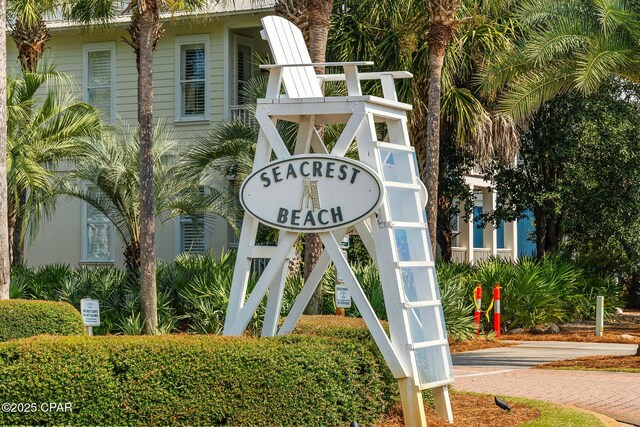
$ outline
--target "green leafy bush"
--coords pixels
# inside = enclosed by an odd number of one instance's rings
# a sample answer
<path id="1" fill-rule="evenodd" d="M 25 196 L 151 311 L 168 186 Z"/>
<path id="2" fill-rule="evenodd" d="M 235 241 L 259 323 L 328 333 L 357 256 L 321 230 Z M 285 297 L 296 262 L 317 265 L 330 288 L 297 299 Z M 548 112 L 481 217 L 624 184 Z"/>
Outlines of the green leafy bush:
<path id="1" fill-rule="evenodd" d="M 4 343 L 0 348 L 0 394 L 5 402 L 71 402 L 73 412 L 2 413 L 2 424 L 57 425 L 231 425 L 269 426 L 274 425 L 339 426 L 354 420 L 369 426 L 397 402 L 397 397 L 389 391 L 397 387 L 380 356 L 356 340 L 303 336 L 263 339 L 212 336 L 175 335 L 148 337 L 41 337 Z"/>
<path id="2" fill-rule="evenodd" d="M 473 289 L 479 282 L 483 287 L 483 309 L 488 307 L 492 298 L 493 284 L 501 285 L 501 316 L 503 324 L 508 328 L 523 327 L 530 327 L 538 324 L 562 322 L 595 318 L 596 295 L 604 295 L 606 303 L 605 308 L 607 315 L 611 315 L 617 306 L 621 305 L 620 294 L 621 290 L 611 276 L 597 271 L 581 263 L 558 256 L 548 256 L 539 261 L 531 258 L 522 258 L 514 263 L 496 259 L 490 259 L 479 263 L 472 268 L 467 280 L 467 290 L 470 301 Z"/>
<path id="3" fill-rule="evenodd" d="M 68 303 L 45 301 L 11 300 L 0 300 L 0 341 L 4 341 L 44 334 L 59 335 L 84 335 L 84 325 L 80 313 Z"/>
<path id="4" fill-rule="evenodd" d="M 484 286 L 483 310 L 489 306 L 492 296 L 493 285 L 497 283 L 502 287 L 502 324 L 510 327 L 527 327 L 542 323 L 589 319 L 595 317 L 595 300 L 597 295 L 604 295 L 606 314 L 611 316 L 615 307 L 620 305 L 620 289 L 611 276 L 601 272 L 591 264 L 551 255 L 540 261 L 524 258 L 515 263 L 496 259 L 486 260 L 475 265 L 436 263 L 447 332 L 453 339 L 463 340 L 473 336 L 473 290 L 478 282 Z M 218 256 L 178 256 L 173 263 L 160 263 L 157 271 L 159 328 L 162 333 L 187 332 L 206 334 L 219 334 L 222 329 L 231 286 L 235 259 L 233 253 L 229 252 Z M 101 305 L 101 326 L 93 330 L 97 334 L 138 334 L 142 329 L 142 321 L 139 312 L 139 286 L 128 282 L 124 271 L 116 268 L 73 268 L 62 265 L 51 265 L 33 269 L 19 268 L 12 271 L 11 297 L 65 301 L 79 308 L 81 299 L 88 296 L 99 300 Z M 355 263 L 353 270 L 374 311 L 380 319 L 386 320 L 386 309 L 378 270 L 374 263 Z M 335 314 L 334 292 L 335 286 L 335 270 L 329 269 L 322 279 L 323 293 L 323 313 Z M 300 276 L 287 277 L 281 312 L 283 316 L 287 314 L 304 283 Z M 249 323 L 249 331 L 260 331 L 266 305 L 264 299 Z M 347 316 L 358 317 L 360 313 L 355 306 L 347 310 Z M 257 281 L 255 277 L 251 277 L 247 289 L 250 293 Z"/>

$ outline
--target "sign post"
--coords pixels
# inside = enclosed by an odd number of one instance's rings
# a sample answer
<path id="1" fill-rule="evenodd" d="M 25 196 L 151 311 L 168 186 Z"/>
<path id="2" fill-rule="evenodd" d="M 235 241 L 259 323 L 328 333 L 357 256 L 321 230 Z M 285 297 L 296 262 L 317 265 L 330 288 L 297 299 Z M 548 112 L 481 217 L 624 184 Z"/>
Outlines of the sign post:
<path id="1" fill-rule="evenodd" d="M 597 296 L 596 307 L 596 321 L 595 336 L 599 337 L 603 335 L 604 323 L 604 296 Z"/>
<path id="2" fill-rule="evenodd" d="M 83 298 L 81 301 L 81 312 L 87 333 L 89 336 L 93 336 L 93 327 L 96 327 L 100 325 L 100 311 L 99 302 L 100 301 L 88 298 Z"/>
<path id="3" fill-rule="evenodd" d="M 351 297 L 347 288 L 344 283 L 344 280 L 340 277 L 338 272 L 336 270 L 335 298 L 336 311 L 336 315 L 341 316 L 345 316 L 345 309 L 351 307 Z M 348 233 L 344 237 L 340 243 L 340 248 L 346 259 L 347 257 L 347 250 L 349 247 L 350 238 Z"/>

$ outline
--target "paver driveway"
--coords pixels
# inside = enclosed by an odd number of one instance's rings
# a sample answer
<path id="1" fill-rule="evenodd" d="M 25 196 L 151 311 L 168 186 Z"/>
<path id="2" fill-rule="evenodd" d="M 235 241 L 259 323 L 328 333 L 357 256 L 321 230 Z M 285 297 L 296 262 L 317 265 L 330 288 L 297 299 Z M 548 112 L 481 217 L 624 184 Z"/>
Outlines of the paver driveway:
<path id="1" fill-rule="evenodd" d="M 640 374 L 597 371 L 570 371 L 527 369 L 538 364 L 550 361 L 593 355 L 620 354 L 635 354 L 638 345 L 556 342 L 526 342 L 514 346 L 463 353 L 453 355 L 456 377 L 453 389 L 493 394 L 508 395 L 549 401 L 583 408 L 606 415 L 623 422 L 640 425 Z"/>

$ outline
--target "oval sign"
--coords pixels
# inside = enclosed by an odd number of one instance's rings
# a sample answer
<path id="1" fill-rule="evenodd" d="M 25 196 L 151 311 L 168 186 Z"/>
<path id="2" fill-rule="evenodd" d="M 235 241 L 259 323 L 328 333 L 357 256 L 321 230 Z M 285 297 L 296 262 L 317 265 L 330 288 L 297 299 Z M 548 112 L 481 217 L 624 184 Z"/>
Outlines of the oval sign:
<path id="1" fill-rule="evenodd" d="M 240 200 L 244 209 L 258 220 L 275 228 L 301 232 L 314 232 L 331 230 L 348 226 L 358 222 L 369 216 L 382 203 L 383 189 L 382 182 L 374 171 L 362 163 L 345 158 L 327 155 L 299 155 L 286 159 L 272 162 L 248 176 L 241 187 Z"/>

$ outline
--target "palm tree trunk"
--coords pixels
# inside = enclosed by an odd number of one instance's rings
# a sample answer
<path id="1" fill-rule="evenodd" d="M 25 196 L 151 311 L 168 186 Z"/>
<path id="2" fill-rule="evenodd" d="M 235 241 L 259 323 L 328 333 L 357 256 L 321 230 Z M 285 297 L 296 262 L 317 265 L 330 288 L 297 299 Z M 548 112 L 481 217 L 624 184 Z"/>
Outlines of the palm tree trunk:
<path id="1" fill-rule="evenodd" d="M 12 211 L 11 217 L 9 221 L 9 242 L 11 249 L 11 257 L 10 261 L 12 267 L 23 264 L 24 260 L 24 241 L 22 238 L 24 223 L 24 216 L 20 209 L 26 204 L 27 193 L 26 190 L 20 190 L 18 196 L 18 205 Z"/>
<path id="2" fill-rule="evenodd" d="M 438 209 L 437 234 L 437 242 L 440 248 L 442 259 L 446 262 L 451 262 L 452 254 L 453 233 L 451 223 L 451 214 L 452 200 L 446 197 L 440 197 Z"/>
<path id="3" fill-rule="evenodd" d="M 427 136 L 426 159 L 421 171 L 421 177 L 427 189 L 428 198 L 427 203 L 427 216 L 432 253 L 435 257 L 436 250 L 437 216 L 440 138 L 441 86 L 441 77 L 446 49 L 451 39 L 452 33 L 451 28 L 438 22 L 432 22 L 429 31 L 427 38 L 428 43 L 429 87 L 428 91 Z"/>
<path id="4" fill-rule="evenodd" d="M 326 49 L 330 24 L 330 20 L 333 4 L 333 0 L 307 0 L 306 3 L 308 16 L 309 30 L 309 49 L 312 62 L 316 63 L 325 62 L 326 58 Z M 304 279 L 307 279 L 316 265 L 322 251 L 322 243 L 318 234 L 315 233 L 305 234 L 304 273 Z M 318 286 L 305 310 L 305 314 L 322 314 L 322 281 Z M 320 74 L 324 74 L 324 67 L 316 67 L 316 73 Z M 322 128 L 317 129 L 322 136 Z"/>
<path id="5" fill-rule="evenodd" d="M 153 63 L 154 31 L 158 22 L 158 10 L 156 1 L 141 1 L 138 6 L 139 42 L 138 87 L 138 117 L 140 132 L 140 190 L 141 194 L 140 207 L 140 237 L 141 289 L 140 297 L 141 307 L 141 315 L 144 322 L 144 334 L 155 334 L 157 329 L 157 301 L 156 278 L 154 199 L 154 188 L 152 148 L 153 140 Z"/>
<path id="6" fill-rule="evenodd" d="M 7 147 L 7 134 L 6 121 L 7 117 L 6 102 L 6 37 L 1 37 L 0 40 L 0 299 L 9 299 L 10 293 L 10 265 L 9 252 L 8 229 L 8 210 L 7 173 L 6 155 Z M 0 34 L 5 34 L 6 30 L 6 0 L 0 0 Z"/>
<path id="7" fill-rule="evenodd" d="M 140 267 L 141 263 L 140 256 L 140 241 L 134 240 L 125 247 L 124 256 L 125 267 L 127 272 L 127 281 L 132 284 L 137 284 L 139 280 L 140 274 Z"/>

